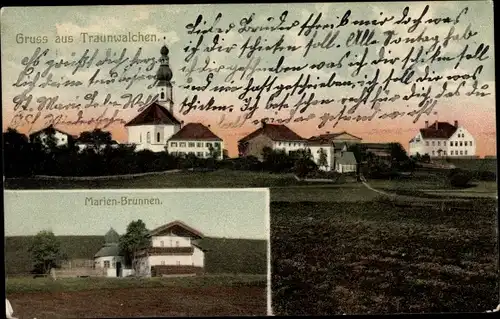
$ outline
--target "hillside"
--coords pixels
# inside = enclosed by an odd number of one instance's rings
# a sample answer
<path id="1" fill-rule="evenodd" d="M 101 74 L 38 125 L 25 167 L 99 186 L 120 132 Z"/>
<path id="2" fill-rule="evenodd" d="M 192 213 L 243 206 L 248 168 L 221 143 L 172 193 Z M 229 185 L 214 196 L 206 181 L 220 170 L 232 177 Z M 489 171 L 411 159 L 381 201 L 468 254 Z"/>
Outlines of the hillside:
<path id="1" fill-rule="evenodd" d="M 267 241 L 263 240 L 234 239 L 218 238 L 205 238 L 198 243 L 207 250 L 205 258 L 206 271 L 209 273 L 232 273 L 267 274 Z M 28 250 L 33 236 L 14 236 L 12 237 L 5 237 L 5 270 L 8 275 L 25 274 L 29 273 L 31 269 L 30 255 Z M 62 250 L 71 259 L 91 259 L 104 242 L 103 236 L 58 236 L 61 242 Z"/>

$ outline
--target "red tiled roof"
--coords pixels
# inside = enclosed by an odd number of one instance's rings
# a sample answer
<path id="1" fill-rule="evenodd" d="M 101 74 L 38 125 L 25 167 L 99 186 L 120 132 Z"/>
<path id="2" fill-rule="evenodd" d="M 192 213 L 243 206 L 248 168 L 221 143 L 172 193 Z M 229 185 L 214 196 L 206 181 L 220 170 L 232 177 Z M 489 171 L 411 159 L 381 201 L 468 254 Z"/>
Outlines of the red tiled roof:
<path id="1" fill-rule="evenodd" d="M 427 128 L 420 129 L 420 133 L 421 133 L 423 139 L 446 139 L 450 138 L 456 131 L 457 129 L 458 128 L 453 125 L 447 122 L 438 122 L 436 121 L 435 123 L 431 125 Z"/>
<path id="2" fill-rule="evenodd" d="M 301 141 L 306 140 L 300 136 L 286 126 L 284 125 L 269 124 L 265 124 L 264 126 L 251 133 L 239 140 L 240 143 L 245 142 L 251 139 L 260 135 L 264 135 L 268 137 L 274 141 Z"/>
<path id="3" fill-rule="evenodd" d="M 223 140 L 216 135 L 207 127 L 200 123 L 189 123 L 183 127 L 168 140 L 216 140 L 220 141 Z"/>
<path id="4" fill-rule="evenodd" d="M 174 124 L 180 125 L 180 121 L 177 120 L 174 115 L 170 113 L 167 109 L 159 104 L 155 101 L 150 105 L 142 112 L 126 124 L 124 126 L 148 125 L 159 124 L 176 125 Z"/>
<path id="5" fill-rule="evenodd" d="M 179 227 L 183 229 L 193 236 L 193 237 L 202 238 L 205 236 L 202 233 L 195 229 L 189 226 L 181 221 L 176 220 L 165 225 L 159 227 L 151 231 L 149 235 L 154 236 L 174 227 Z"/>

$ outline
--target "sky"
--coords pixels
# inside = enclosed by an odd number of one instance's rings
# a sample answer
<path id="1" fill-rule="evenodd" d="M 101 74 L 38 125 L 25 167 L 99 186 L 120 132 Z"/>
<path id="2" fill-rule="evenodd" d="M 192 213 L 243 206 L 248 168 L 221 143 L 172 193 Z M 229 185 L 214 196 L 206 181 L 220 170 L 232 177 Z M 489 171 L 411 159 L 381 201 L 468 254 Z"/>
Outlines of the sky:
<path id="1" fill-rule="evenodd" d="M 155 189 L 153 190 L 78 190 L 62 191 L 58 190 L 42 191 L 4 191 L 4 218 L 5 236 L 25 236 L 34 235 L 42 230 L 51 230 L 56 235 L 103 235 L 112 227 L 120 234 L 125 233 L 127 225 L 132 221 L 141 219 L 150 230 L 178 219 L 209 237 L 243 238 L 248 239 L 269 239 L 269 229 L 268 189 L 245 190 L 241 189 L 213 189 L 167 190 Z M 100 199 L 107 198 L 121 200 L 122 195 L 131 198 L 159 198 L 161 205 L 141 206 L 90 206 L 88 198 Z"/>
<path id="2" fill-rule="evenodd" d="M 137 79 L 129 88 L 125 82 L 89 84 L 89 80 L 100 69 L 95 79 L 104 78 L 113 67 L 106 64 L 99 66 L 81 67 L 72 75 L 73 67 L 59 67 L 55 65 L 44 74 L 51 60 L 77 61 L 87 49 L 90 55 L 98 49 L 97 60 L 104 58 L 108 49 L 112 57 L 119 57 L 123 49 L 130 62 L 140 47 L 140 59 L 150 59 L 130 66 L 126 72 L 128 76 L 150 76 L 156 73 L 161 45 L 168 45 L 170 66 L 173 72 L 174 115 L 184 122 L 202 122 L 224 140 L 230 156 L 237 156 L 237 141 L 257 128 L 249 120 L 241 125 L 226 125 L 236 121 L 243 113 L 240 108 L 245 103 L 237 97 L 242 91 L 218 93 L 185 89 L 186 84 L 200 86 L 206 83 L 207 72 L 188 75 L 182 69 L 193 64 L 194 58 L 185 63 L 185 47 L 196 45 L 199 36 L 186 34 L 187 25 L 194 23 L 201 13 L 207 26 L 212 24 L 218 13 L 222 14 L 217 26 L 226 27 L 232 22 L 237 25 L 230 32 L 221 34 L 218 41 L 225 46 L 235 44 L 238 51 L 250 36 L 253 42 L 260 35 L 263 42 L 275 43 L 283 33 L 285 44 L 301 47 L 297 52 L 285 53 L 255 52 L 252 57 L 225 52 L 197 53 L 199 67 L 209 58 L 212 67 L 235 65 L 244 66 L 260 59 L 260 67 L 274 67 L 281 55 L 285 55 L 285 66 L 310 65 L 321 62 L 336 62 L 348 51 L 353 52 L 347 61 L 355 61 L 354 56 L 363 56 L 364 46 L 344 47 L 349 34 L 359 28 L 353 24 L 341 27 L 337 42 L 343 46 L 327 49 L 311 49 L 305 58 L 302 53 L 314 34 L 299 34 L 295 31 L 281 32 L 240 33 L 236 31 L 243 17 L 249 18 L 253 12 L 252 25 L 264 25 L 278 20 L 286 9 L 287 14 L 285 26 L 296 20 L 302 25 L 311 14 L 322 14 L 321 23 L 337 23 L 347 10 L 351 10 L 350 21 L 361 19 L 370 20 L 392 15 L 399 19 L 407 2 L 367 3 L 355 3 L 261 4 L 117 6 L 3 8 L 1 13 L 3 130 L 13 124 L 17 98 L 29 85 L 13 87 L 26 67 L 21 63 L 28 61 L 39 47 L 40 53 L 49 50 L 46 56 L 42 56 L 32 75 L 23 77 L 21 82 L 34 81 L 36 72 L 41 72 L 41 78 L 30 92 L 32 99 L 28 107 L 34 115 L 42 97 L 57 97 L 57 104 L 83 103 L 85 95 L 98 90 L 97 106 L 84 109 L 84 119 L 95 118 L 104 113 L 110 117 L 118 109 L 117 116 L 127 122 L 138 114 L 140 106 L 126 108 L 103 106 L 106 94 L 111 94 L 111 100 L 125 102 L 128 98 L 119 98 L 125 94 L 144 94 L 143 100 L 157 92 L 153 79 Z M 367 142 L 399 142 L 407 148 L 408 142 L 424 125 L 424 121 L 446 121 L 452 123 L 456 120 L 475 136 L 478 156 L 496 154 L 496 126 L 494 80 L 493 19 L 492 2 L 484 1 L 412 2 L 408 16 L 417 19 L 427 3 L 431 4 L 425 18 L 459 17 L 460 23 L 453 26 L 457 38 L 444 45 L 443 40 L 450 30 L 451 24 L 433 24 L 421 25 L 412 33 L 415 37 L 425 29 L 424 35 L 440 37 L 443 55 L 456 56 L 469 44 L 468 54 L 473 54 L 481 43 L 490 45 L 486 60 L 464 59 L 456 69 L 452 62 L 430 63 L 416 63 L 412 69 L 418 77 L 424 75 L 426 65 L 437 74 L 473 74 L 479 64 L 483 66 L 478 78 L 479 86 L 488 85 L 490 95 L 481 98 L 462 95 L 439 99 L 431 114 L 422 116 L 415 124 L 410 116 L 393 119 L 375 119 L 371 121 L 341 121 L 334 128 L 332 121 L 321 127 L 319 117 L 326 113 L 337 114 L 341 109 L 340 98 L 348 96 L 359 96 L 362 86 L 352 89 L 344 87 L 319 88 L 314 91 L 316 98 L 337 99 L 331 104 L 310 106 L 306 112 L 294 116 L 307 118 L 312 113 L 316 117 L 308 121 L 288 123 L 289 127 L 305 138 L 323 133 L 345 131 L 360 137 Z M 325 81 L 335 72 L 337 81 L 360 80 L 363 75 L 372 78 L 378 66 L 381 76 L 387 76 L 393 66 L 389 64 L 369 65 L 354 79 L 351 74 L 354 68 L 346 66 L 345 60 L 342 68 L 333 69 L 309 70 L 307 74 Z M 91 43 L 85 42 L 81 33 L 114 35 L 130 33 L 155 34 L 157 42 L 127 43 Z M 234 112 L 200 111 L 181 112 L 181 104 L 186 98 L 191 100 L 195 94 L 205 103 L 214 95 L 217 105 L 235 105 Z M 43 111 L 35 124 L 20 123 L 16 126 L 23 134 L 45 127 L 49 115 L 74 120 L 78 118 L 76 109 Z M 266 109 L 266 102 L 271 93 L 265 91 L 252 119 L 289 117 L 288 110 L 275 111 Z M 387 24 L 372 27 L 378 40 L 383 39 L 383 33 L 392 30 L 403 36 L 407 33 L 408 25 Z M 404 111 L 417 107 L 418 99 L 381 104 L 385 112 Z M 404 57 L 413 44 L 389 44 L 386 48 L 386 57 Z M 106 128 L 118 142 L 126 142 L 127 134 L 122 123 L 114 123 Z M 83 85 L 66 87 L 40 86 L 52 72 L 52 81 L 81 81 Z M 280 73 L 276 84 L 291 85 L 297 80 L 299 72 Z M 57 125 L 64 130 L 76 135 L 96 125 Z M 211 85 L 231 85 L 224 82 L 229 73 L 224 70 L 214 75 Z M 409 86 L 393 83 L 390 88 L 390 94 L 409 94 Z M 254 72 L 254 84 L 264 82 L 271 72 Z M 377 45 L 369 47 L 367 58 L 375 59 L 380 52 Z M 373 112 L 368 105 L 358 108 L 359 115 L 369 115 Z M 233 85 L 247 85 L 248 79 L 238 80 L 241 72 L 235 75 Z M 202 48 L 213 41 L 214 34 L 207 33 L 204 37 Z M 443 81 L 426 84 L 433 85 L 433 94 L 440 92 Z M 318 30 L 315 41 L 322 41 L 329 30 Z M 62 39 L 73 37 L 73 43 L 55 43 L 58 36 Z M 478 33 L 474 36 L 464 40 L 468 29 Z M 421 45 L 426 49 L 431 49 L 432 40 Z M 292 105 L 298 101 L 298 97 L 292 97 L 287 101 Z M 125 63 L 115 70 L 122 73 Z M 451 83 L 448 88 L 453 92 L 456 85 Z M 266 17 L 273 17 L 272 22 L 266 22 Z M 255 92 L 246 96 L 255 98 Z M 472 79 L 465 84 L 470 88 Z M 282 100 L 282 94 L 275 101 Z M 37 39 L 44 43 L 34 43 Z"/>

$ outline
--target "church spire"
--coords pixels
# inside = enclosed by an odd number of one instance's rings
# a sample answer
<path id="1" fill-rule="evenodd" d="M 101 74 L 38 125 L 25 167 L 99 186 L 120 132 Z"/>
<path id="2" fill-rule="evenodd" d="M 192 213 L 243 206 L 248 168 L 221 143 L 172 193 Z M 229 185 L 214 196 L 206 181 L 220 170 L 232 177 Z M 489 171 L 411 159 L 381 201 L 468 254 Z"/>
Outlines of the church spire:
<path id="1" fill-rule="evenodd" d="M 161 56 L 159 60 L 160 65 L 156 74 L 157 86 L 158 93 L 159 95 L 158 102 L 163 105 L 167 107 L 172 114 L 173 112 L 173 106 L 172 87 L 171 80 L 173 75 L 169 65 L 169 50 L 166 45 L 163 45 L 160 51 Z"/>

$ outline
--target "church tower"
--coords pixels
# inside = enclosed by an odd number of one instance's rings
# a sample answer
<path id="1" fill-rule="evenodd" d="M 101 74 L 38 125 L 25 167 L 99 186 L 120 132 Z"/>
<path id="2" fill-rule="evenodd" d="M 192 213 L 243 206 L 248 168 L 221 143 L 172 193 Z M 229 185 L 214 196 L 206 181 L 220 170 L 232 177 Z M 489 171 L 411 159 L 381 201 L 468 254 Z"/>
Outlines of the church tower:
<path id="1" fill-rule="evenodd" d="M 156 74 L 157 85 L 158 95 L 158 103 L 167 108 L 172 115 L 173 113 L 173 104 L 172 87 L 171 80 L 173 75 L 169 65 L 169 56 L 168 58 L 169 50 L 165 44 L 160 51 L 161 57 L 159 61 L 160 62 L 160 66 Z"/>

